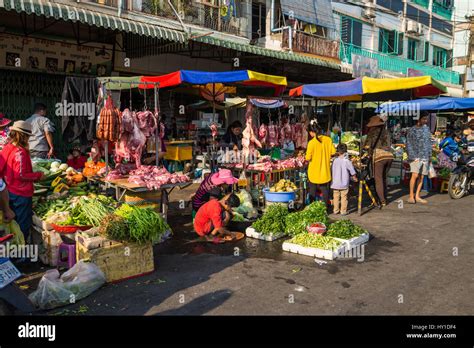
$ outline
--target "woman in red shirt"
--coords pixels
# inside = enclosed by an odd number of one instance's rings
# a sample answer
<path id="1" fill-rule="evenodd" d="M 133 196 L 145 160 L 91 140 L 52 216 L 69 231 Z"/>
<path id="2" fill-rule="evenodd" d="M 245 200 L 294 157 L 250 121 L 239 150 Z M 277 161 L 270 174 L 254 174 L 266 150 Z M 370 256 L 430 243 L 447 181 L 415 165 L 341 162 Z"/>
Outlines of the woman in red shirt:
<path id="1" fill-rule="evenodd" d="M 79 146 L 74 146 L 70 154 L 67 158 L 67 162 L 68 166 L 69 166 L 76 170 L 83 170 L 87 161 L 87 157 L 83 155 L 82 156 L 81 150 Z"/>
<path id="2" fill-rule="evenodd" d="M 33 172 L 31 159 L 28 146 L 28 140 L 31 133 L 31 125 L 24 121 L 16 121 L 10 129 L 9 141 L 0 154 L 0 174 L 6 183 L 9 194 L 9 198 L 10 206 L 16 215 L 15 219 L 19 225 L 27 241 L 32 223 L 32 198 L 34 191 L 33 181 L 41 180 L 45 175 L 41 172 Z"/>

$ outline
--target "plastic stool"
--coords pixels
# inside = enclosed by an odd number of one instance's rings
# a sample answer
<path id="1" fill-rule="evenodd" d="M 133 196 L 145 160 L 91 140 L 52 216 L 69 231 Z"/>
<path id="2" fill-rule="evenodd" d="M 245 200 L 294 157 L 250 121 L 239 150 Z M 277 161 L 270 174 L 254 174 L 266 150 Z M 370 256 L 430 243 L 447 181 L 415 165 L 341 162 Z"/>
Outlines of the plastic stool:
<path id="1" fill-rule="evenodd" d="M 76 244 L 71 244 L 61 243 L 58 250 L 58 259 L 57 266 L 58 268 L 63 267 L 69 269 L 73 267 L 76 263 Z"/>
<path id="2" fill-rule="evenodd" d="M 441 183 L 440 193 L 441 191 L 441 193 L 448 192 L 449 184 L 449 182 L 445 180 L 444 179 Z"/>

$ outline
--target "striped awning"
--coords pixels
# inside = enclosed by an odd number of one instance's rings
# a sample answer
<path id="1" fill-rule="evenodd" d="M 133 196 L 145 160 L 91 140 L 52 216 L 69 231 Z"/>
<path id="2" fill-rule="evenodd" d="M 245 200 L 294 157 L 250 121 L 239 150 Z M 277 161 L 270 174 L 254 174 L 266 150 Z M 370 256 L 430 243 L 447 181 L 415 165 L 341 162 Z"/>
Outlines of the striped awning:
<path id="1" fill-rule="evenodd" d="M 185 33 L 180 31 L 156 25 L 151 25 L 144 22 L 137 21 L 97 12 L 75 6 L 40 0 L 0 0 L 0 8 L 2 3 L 4 9 L 9 11 L 24 12 L 28 14 L 34 14 L 41 16 L 75 22 L 79 21 L 81 23 L 104 28 L 153 37 L 179 42 L 185 42 L 186 38 Z"/>

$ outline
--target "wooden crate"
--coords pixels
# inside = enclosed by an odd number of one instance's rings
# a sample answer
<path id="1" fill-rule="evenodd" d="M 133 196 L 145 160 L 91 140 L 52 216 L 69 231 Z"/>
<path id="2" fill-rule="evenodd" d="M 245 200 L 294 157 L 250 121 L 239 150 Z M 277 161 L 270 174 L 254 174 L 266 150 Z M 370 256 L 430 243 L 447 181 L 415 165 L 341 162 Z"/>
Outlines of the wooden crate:
<path id="1" fill-rule="evenodd" d="M 154 271 L 154 262 L 152 244 L 142 245 L 109 241 L 99 248 L 91 250 L 88 250 L 86 246 L 81 243 L 81 239 L 77 239 L 76 244 L 76 254 L 77 260 L 87 260 L 97 265 L 105 274 L 107 282 L 115 282 L 148 274 Z"/>

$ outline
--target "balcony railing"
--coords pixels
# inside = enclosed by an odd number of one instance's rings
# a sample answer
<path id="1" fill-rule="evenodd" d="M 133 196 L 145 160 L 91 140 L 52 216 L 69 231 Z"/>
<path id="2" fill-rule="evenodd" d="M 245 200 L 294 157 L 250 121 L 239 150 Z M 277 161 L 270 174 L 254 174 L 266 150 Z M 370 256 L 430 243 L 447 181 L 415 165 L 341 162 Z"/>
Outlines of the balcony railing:
<path id="1" fill-rule="evenodd" d="M 341 43 L 340 56 L 340 60 L 352 64 L 352 54 L 355 54 L 376 59 L 378 60 L 379 69 L 388 71 L 397 72 L 405 75 L 409 67 L 420 71 L 440 81 L 458 85 L 460 84 L 460 76 L 458 72 L 434 66 L 413 61 L 399 57 L 393 56 L 347 44 Z"/>
<path id="2" fill-rule="evenodd" d="M 412 0 L 413 3 L 417 4 L 426 8 L 428 8 L 429 4 L 429 0 Z"/>
<path id="3" fill-rule="evenodd" d="M 433 1 L 432 10 L 435 13 L 447 19 L 451 19 L 452 17 L 453 8 L 451 7 L 446 7 L 441 4 L 438 3 Z"/>
<path id="4" fill-rule="evenodd" d="M 291 47 L 294 52 L 299 52 L 328 57 L 339 59 L 339 42 L 337 41 L 324 39 L 307 33 L 298 31 L 296 32 L 293 31 L 292 43 L 292 47 Z M 290 48 L 289 37 L 289 30 L 284 30 L 282 38 L 282 48 L 288 49 Z"/>
<path id="5" fill-rule="evenodd" d="M 225 8 L 214 4 L 218 1 L 170 0 L 175 10 L 170 6 L 167 0 L 122 0 L 122 8 L 125 10 L 145 13 L 164 18 L 178 21 L 178 15 L 184 23 L 206 28 L 212 30 L 224 32 L 240 36 L 247 36 L 247 30 L 248 24 L 246 18 L 240 16 L 239 2 L 235 2 L 236 8 L 232 11 L 226 12 Z M 118 8 L 119 0 L 91 0 L 100 4 Z"/>

